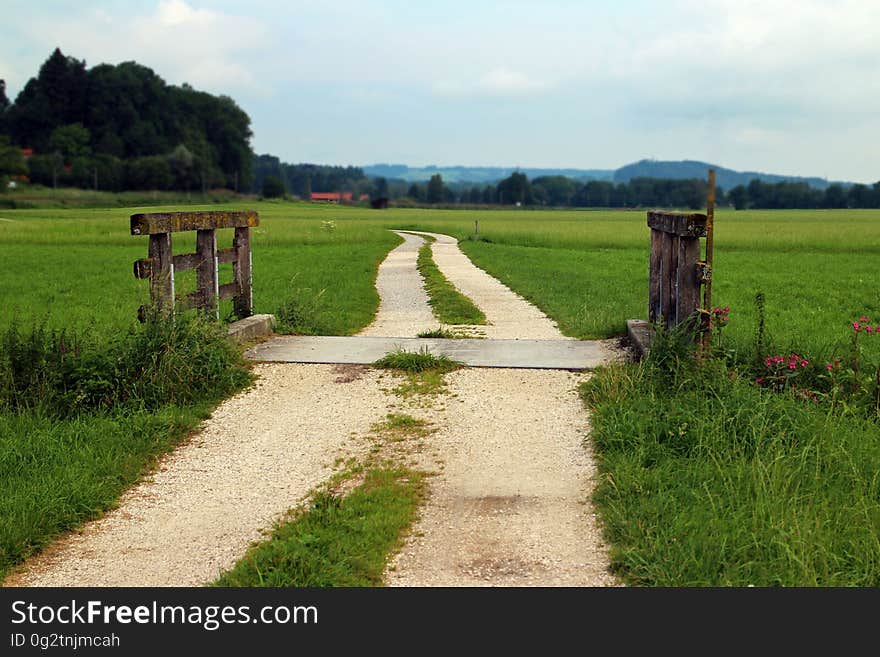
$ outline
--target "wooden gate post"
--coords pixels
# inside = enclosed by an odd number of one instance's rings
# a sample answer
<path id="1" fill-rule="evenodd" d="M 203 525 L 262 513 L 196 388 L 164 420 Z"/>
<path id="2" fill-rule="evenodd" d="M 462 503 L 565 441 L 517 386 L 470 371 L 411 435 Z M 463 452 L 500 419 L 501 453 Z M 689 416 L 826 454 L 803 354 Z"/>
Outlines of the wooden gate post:
<path id="1" fill-rule="evenodd" d="M 150 234 L 148 253 L 150 267 L 146 270 L 150 279 L 150 287 L 151 301 L 157 311 L 162 312 L 167 312 L 173 309 L 174 301 L 174 268 L 172 254 L 171 233 Z M 136 265 L 136 275 L 138 275 L 138 270 Z"/>
<path id="2" fill-rule="evenodd" d="M 151 305 L 162 313 L 171 313 L 177 303 L 187 308 L 199 308 L 219 319 L 219 300 L 232 298 L 236 315 L 241 319 L 253 314 L 252 275 L 252 259 L 250 243 L 250 228 L 259 225 L 259 215 L 253 211 L 229 212 L 221 211 L 136 214 L 130 217 L 132 235 L 150 235 L 148 258 L 134 261 L 134 275 L 138 278 L 150 278 Z M 171 232 L 197 230 L 196 253 L 173 255 Z M 175 295 L 174 272 L 196 269 L 197 291 L 179 299 Z M 233 247 L 224 249 L 217 249 L 216 229 L 235 228 Z M 233 264 L 234 282 L 219 285 L 219 264 Z M 142 306 L 138 313 L 142 321 L 146 316 L 146 309 Z"/>
<path id="3" fill-rule="evenodd" d="M 252 271 L 252 259 L 249 227 L 235 228 L 233 245 L 236 255 L 233 265 L 233 278 L 238 287 L 238 293 L 233 300 L 235 312 L 240 317 L 246 317 L 253 314 Z"/>
<path id="4" fill-rule="evenodd" d="M 683 323 L 693 316 L 700 308 L 700 289 L 705 273 L 705 267 L 697 264 L 700 259 L 700 238 L 706 235 L 706 214 L 688 214 L 651 211 L 647 213 L 647 222 L 651 230 L 651 249 L 649 263 L 649 321 L 670 329 Z"/>

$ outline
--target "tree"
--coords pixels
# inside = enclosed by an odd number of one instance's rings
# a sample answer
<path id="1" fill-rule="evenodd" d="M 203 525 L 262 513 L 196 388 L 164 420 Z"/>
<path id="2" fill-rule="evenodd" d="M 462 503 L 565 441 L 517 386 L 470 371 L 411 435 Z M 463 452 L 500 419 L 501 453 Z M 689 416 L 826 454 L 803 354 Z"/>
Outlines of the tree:
<path id="1" fill-rule="evenodd" d="M 855 184 L 847 191 L 847 203 L 849 208 L 868 208 L 872 206 L 872 194 L 870 189 L 864 184 Z"/>
<path id="2" fill-rule="evenodd" d="M 730 190 L 728 193 L 728 198 L 735 209 L 740 210 L 747 209 L 749 197 L 746 187 L 742 185 L 738 185 Z"/>
<path id="3" fill-rule="evenodd" d="M 424 190 L 421 186 L 416 183 L 412 183 L 409 188 L 406 195 L 411 198 L 418 201 L 421 201 L 425 199 Z"/>
<path id="4" fill-rule="evenodd" d="M 65 164 L 69 164 L 75 159 L 87 156 L 92 153 L 89 145 L 90 139 L 89 131 L 80 123 L 75 123 L 56 128 L 52 133 L 49 142 L 49 149 L 54 152 L 60 153 Z"/>
<path id="5" fill-rule="evenodd" d="M 87 103 L 87 76 L 84 62 L 65 56 L 57 47 L 40 68 L 37 78 L 28 81 L 7 114 L 8 126 L 11 134 L 17 143 L 32 147 L 39 151 L 46 151 L 52 131 L 57 127 L 83 121 Z"/>
<path id="6" fill-rule="evenodd" d="M 531 182 L 533 195 L 536 201 L 542 204 L 554 206 L 570 206 L 576 190 L 575 184 L 570 178 L 559 175 L 557 176 L 545 176 L 536 178 Z"/>
<path id="7" fill-rule="evenodd" d="M 286 193 L 285 187 L 282 181 L 277 176 L 268 176 L 265 180 L 262 187 L 262 196 L 266 198 L 276 198 L 283 197 Z"/>
<path id="8" fill-rule="evenodd" d="M 173 184 L 173 174 L 167 158 L 162 156 L 147 156 L 133 159 L 126 161 L 126 185 L 129 189 L 144 190 L 166 190 L 171 188 Z"/>
<path id="9" fill-rule="evenodd" d="M 433 175 L 430 179 L 427 186 L 426 197 L 427 202 L 431 204 L 435 204 L 443 202 L 446 200 L 446 190 L 442 177 L 439 173 Z"/>
<path id="10" fill-rule="evenodd" d="M 0 192 L 5 192 L 7 188 L 9 176 L 27 174 L 27 169 L 26 163 L 20 149 L 10 143 L 8 136 L 4 135 L 0 135 Z"/>
<path id="11" fill-rule="evenodd" d="M 519 203 L 523 205 L 528 205 L 534 202 L 530 183 L 526 175 L 520 172 L 514 172 L 508 178 L 504 179 L 498 183 L 497 187 L 499 203 L 504 204 L 514 204 Z"/>
<path id="12" fill-rule="evenodd" d="M 194 176 L 194 168 L 195 158 L 191 151 L 183 144 L 179 144 L 169 155 L 168 158 L 174 179 L 174 188 L 190 191 Z"/>
<path id="13" fill-rule="evenodd" d="M 5 80 L 0 79 L 0 134 L 6 134 L 7 131 L 6 126 L 6 113 L 10 105 L 10 104 L 5 91 L 6 85 Z"/>
<path id="14" fill-rule="evenodd" d="M 387 179 L 384 177 L 379 177 L 375 179 L 374 185 L 375 193 L 375 198 L 387 198 L 389 195 L 389 187 Z"/>
<path id="15" fill-rule="evenodd" d="M 841 185 L 837 184 L 831 184 L 825 191 L 822 206 L 826 208 L 835 209 L 845 208 L 847 205 L 847 198 L 846 193 Z"/>

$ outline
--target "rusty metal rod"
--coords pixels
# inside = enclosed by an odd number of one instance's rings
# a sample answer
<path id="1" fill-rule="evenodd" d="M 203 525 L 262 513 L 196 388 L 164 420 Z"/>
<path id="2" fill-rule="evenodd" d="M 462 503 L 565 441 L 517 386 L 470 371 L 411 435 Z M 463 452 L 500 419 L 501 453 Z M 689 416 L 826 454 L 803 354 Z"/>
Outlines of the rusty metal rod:
<path id="1" fill-rule="evenodd" d="M 713 270 L 714 226 L 715 186 L 716 175 L 714 169 L 708 169 L 708 188 L 706 222 L 706 247 L 705 262 L 709 275 L 704 284 L 704 292 L 703 305 L 706 323 L 702 343 L 704 348 L 708 348 L 711 335 L 710 327 L 711 317 L 711 301 Z"/>

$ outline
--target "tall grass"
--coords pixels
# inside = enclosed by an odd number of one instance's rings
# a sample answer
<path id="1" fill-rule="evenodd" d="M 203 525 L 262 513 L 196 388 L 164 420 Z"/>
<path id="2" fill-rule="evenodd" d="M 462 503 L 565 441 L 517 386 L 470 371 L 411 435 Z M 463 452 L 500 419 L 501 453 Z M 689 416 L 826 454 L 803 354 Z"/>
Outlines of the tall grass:
<path id="1" fill-rule="evenodd" d="M 752 380 L 716 361 L 697 368 L 692 360 L 671 357 L 667 353 L 639 365 L 615 365 L 600 371 L 582 387 L 583 397 L 592 410 L 592 440 L 598 452 L 602 474 L 594 499 L 602 516 L 616 571 L 630 584 L 661 586 L 880 586 L 880 433 L 875 422 L 858 413 L 842 413 L 791 395 L 771 392 L 753 385 Z"/>

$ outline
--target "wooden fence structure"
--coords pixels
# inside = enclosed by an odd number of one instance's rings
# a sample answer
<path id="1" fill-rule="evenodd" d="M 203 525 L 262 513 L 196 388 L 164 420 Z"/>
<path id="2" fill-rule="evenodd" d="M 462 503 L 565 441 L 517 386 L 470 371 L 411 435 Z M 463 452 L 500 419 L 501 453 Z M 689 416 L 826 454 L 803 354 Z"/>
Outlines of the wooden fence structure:
<path id="1" fill-rule="evenodd" d="M 708 327 L 708 318 L 711 301 L 711 275 L 713 239 L 715 171 L 709 170 L 709 195 L 706 214 L 651 211 L 647 212 L 647 223 L 651 230 L 649 273 L 649 321 L 669 329 L 689 321 L 696 322 L 692 329 L 703 331 Z M 701 259 L 701 237 L 706 237 L 706 259 Z M 703 307 L 701 311 L 701 286 L 703 293 Z"/>
<path id="2" fill-rule="evenodd" d="M 150 292 L 151 306 L 158 312 L 171 313 L 177 304 L 187 308 L 199 308 L 219 319 L 219 300 L 233 298 L 234 312 L 240 319 L 252 315 L 253 309 L 252 284 L 252 259 L 250 237 L 250 228 L 259 225 L 259 214 L 254 211 L 203 211 L 136 214 L 130 216 L 131 235 L 149 235 L 148 257 L 134 262 L 134 274 L 137 279 L 150 279 Z M 172 255 L 172 232 L 197 231 L 195 253 Z M 179 298 L 175 296 L 174 276 L 176 272 L 196 269 L 197 291 Z M 235 228 L 232 248 L 217 249 L 216 229 Z M 228 263 L 233 265 L 233 282 L 220 285 L 218 278 L 219 265 Z M 138 314 L 142 322 L 146 316 L 146 309 L 143 305 Z"/>

